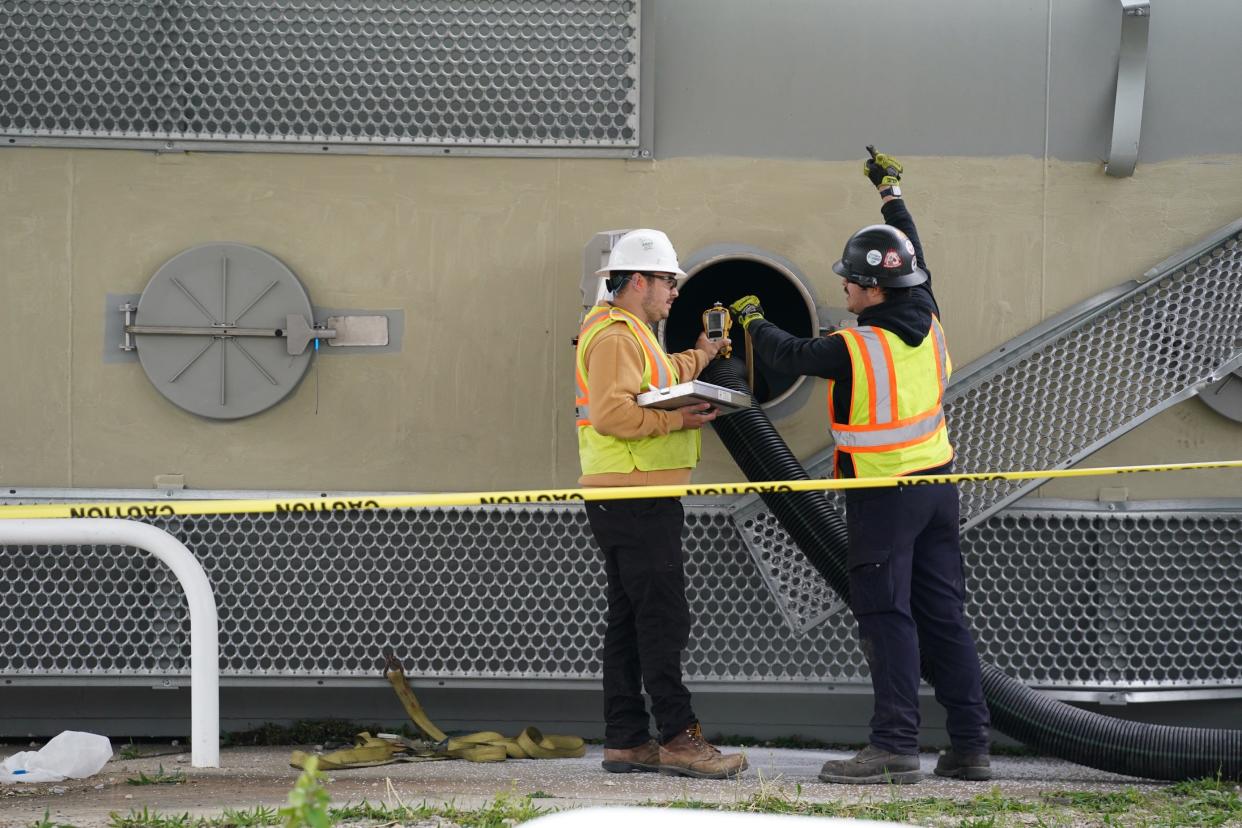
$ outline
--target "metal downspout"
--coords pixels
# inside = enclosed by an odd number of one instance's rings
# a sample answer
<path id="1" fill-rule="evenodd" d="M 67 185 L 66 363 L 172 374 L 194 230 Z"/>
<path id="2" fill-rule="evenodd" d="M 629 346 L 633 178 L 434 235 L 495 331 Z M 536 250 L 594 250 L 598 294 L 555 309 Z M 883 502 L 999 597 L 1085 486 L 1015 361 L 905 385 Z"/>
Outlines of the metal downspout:
<path id="1" fill-rule="evenodd" d="M 1133 174 L 1138 156 L 1147 69 L 1147 54 L 1150 13 L 1149 0 L 1121 0 L 1122 20 L 1119 57 L 1110 150 L 1104 171 L 1112 177 L 1127 177 Z"/>

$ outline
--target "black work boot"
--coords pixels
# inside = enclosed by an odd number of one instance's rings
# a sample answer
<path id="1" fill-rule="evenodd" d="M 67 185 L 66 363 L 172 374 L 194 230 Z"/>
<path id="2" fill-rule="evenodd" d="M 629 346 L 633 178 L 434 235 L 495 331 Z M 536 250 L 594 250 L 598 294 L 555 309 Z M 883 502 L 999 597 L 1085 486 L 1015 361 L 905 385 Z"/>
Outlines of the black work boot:
<path id="1" fill-rule="evenodd" d="M 973 781 L 986 781 L 992 779 L 989 753 L 961 754 L 952 749 L 941 752 L 934 771 L 937 776 Z"/>
<path id="2" fill-rule="evenodd" d="M 918 754 L 910 755 L 890 753 L 869 744 L 851 759 L 827 761 L 823 766 L 818 777 L 822 782 L 849 784 L 877 784 L 886 783 L 903 784 L 918 783 L 922 778 Z"/>

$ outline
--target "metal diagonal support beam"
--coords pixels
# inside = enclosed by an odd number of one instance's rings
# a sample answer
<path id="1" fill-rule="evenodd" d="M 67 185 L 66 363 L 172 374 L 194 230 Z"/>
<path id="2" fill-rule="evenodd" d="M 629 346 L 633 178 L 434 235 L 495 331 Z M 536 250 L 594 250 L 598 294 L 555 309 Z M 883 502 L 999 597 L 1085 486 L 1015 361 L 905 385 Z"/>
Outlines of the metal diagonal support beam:
<path id="1" fill-rule="evenodd" d="M 1113 177 L 1127 177 L 1133 174 L 1137 162 L 1147 69 L 1147 51 L 1150 14 L 1149 0 L 1120 0 L 1123 13 L 1111 145 L 1104 172 Z"/>

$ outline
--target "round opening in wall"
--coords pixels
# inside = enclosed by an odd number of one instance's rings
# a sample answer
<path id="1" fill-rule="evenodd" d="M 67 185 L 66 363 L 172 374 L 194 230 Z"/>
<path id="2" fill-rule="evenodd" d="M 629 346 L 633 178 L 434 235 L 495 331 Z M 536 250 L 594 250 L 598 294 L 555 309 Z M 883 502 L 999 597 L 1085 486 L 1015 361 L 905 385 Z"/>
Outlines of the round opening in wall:
<path id="1" fill-rule="evenodd" d="M 741 246 L 716 246 L 695 254 L 683 264 L 687 274 L 663 328 L 665 346 L 670 353 L 692 348 L 703 328 L 702 313 L 718 301 L 725 306 L 746 295 L 753 294 L 759 298 L 765 311 L 765 318 L 796 336 L 806 337 L 818 335 L 818 316 L 815 299 L 804 280 L 791 264 L 777 256 Z M 758 400 L 768 409 L 794 396 L 805 381 L 803 377 L 775 372 L 765 367 L 756 366 L 754 392 Z M 750 361 L 742 325 L 735 320 L 729 334 L 735 358 Z"/>

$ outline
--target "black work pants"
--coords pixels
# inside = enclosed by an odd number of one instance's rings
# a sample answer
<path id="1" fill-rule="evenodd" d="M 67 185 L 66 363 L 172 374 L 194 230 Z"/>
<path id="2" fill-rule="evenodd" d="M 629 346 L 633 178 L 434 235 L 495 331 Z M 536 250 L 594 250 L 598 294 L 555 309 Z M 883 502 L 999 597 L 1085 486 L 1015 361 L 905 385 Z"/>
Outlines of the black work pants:
<path id="1" fill-rule="evenodd" d="M 607 577 L 608 614 L 602 652 L 605 728 L 605 747 L 622 749 L 637 746 L 650 739 L 650 720 L 642 695 L 644 685 L 651 698 L 651 709 L 662 745 L 696 720 L 682 676 L 681 656 L 688 643 L 690 625 L 681 542 L 684 513 L 680 500 L 672 498 L 649 498 L 585 503 L 588 519 L 603 556 Z"/>
<path id="2" fill-rule="evenodd" d="M 990 718 L 982 693 L 978 655 L 964 615 L 963 571 L 959 539 L 959 509 L 957 488 L 949 484 L 858 490 L 847 493 L 851 608 L 857 620 L 862 648 L 869 664 L 875 700 L 870 741 L 874 746 L 893 753 L 912 754 L 918 751 L 920 654 L 930 670 L 936 698 L 947 712 L 947 728 L 953 748 L 960 753 L 980 753 L 988 751 Z"/>

